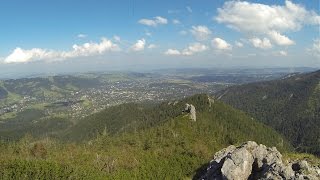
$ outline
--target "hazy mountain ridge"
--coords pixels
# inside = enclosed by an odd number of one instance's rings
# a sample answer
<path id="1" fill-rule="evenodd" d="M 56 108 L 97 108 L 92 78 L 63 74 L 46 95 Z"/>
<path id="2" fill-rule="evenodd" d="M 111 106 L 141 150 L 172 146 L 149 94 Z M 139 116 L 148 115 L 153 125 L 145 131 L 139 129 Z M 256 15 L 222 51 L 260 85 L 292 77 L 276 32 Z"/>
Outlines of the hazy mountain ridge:
<path id="1" fill-rule="evenodd" d="M 236 108 L 240 109 L 246 112 L 250 115 L 281 132 L 286 138 L 290 140 L 295 147 L 300 151 L 314 153 L 319 155 L 320 151 L 320 90 L 320 71 L 310 73 L 293 75 L 279 80 L 253 83 L 231 87 L 216 94 L 216 97 Z"/>

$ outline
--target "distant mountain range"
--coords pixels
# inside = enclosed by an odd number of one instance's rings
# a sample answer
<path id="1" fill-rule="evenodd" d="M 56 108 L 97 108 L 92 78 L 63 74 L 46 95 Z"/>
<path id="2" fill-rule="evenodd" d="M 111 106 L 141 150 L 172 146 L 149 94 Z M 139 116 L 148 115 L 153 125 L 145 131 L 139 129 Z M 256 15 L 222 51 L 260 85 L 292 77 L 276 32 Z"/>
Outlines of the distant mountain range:
<path id="1" fill-rule="evenodd" d="M 272 127 L 285 136 L 293 145 L 298 151 L 312 153 L 320 155 L 320 70 L 315 72 L 300 74 L 292 74 L 282 79 L 269 81 L 246 84 L 230 87 L 216 94 L 216 98 L 226 103 L 231 105 L 235 108 L 245 111 L 247 114 Z"/>

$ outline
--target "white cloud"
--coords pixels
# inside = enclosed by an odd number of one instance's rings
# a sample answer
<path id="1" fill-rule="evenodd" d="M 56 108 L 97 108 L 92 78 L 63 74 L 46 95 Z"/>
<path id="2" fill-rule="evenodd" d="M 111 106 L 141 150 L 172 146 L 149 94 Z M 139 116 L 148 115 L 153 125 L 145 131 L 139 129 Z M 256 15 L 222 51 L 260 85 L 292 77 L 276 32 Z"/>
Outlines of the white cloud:
<path id="1" fill-rule="evenodd" d="M 121 40 L 121 38 L 119 36 L 115 35 L 114 34 L 113 38 L 115 41 L 116 42 L 120 42 Z"/>
<path id="2" fill-rule="evenodd" d="M 55 53 L 52 51 L 42 49 L 38 48 L 34 48 L 29 50 L 25 50 L 19 47 L 17 47 L 11 54 L 4 59 L 4 63 L 25 63 L 29 62 L 34 61 L 45 59 L 50 59 L 54 57 L 55 57 Z"/>
<path id="3" fill-rule="evenodd" d="M 167 24 L 168 22 L 169 21 L 165 18 L 158 16 L 154 18 L 156 19 L 155 20 L 157 24 Z"/>
<path id="4" fill-rule="evenodd" d="M 138 23 L 149 26 L 155 26 L 153 27 L 157 26 L 157 24 L 154 20 L 148 19 L 140 19 L 138 22 Z"/>
<path id="5" fill-rule="evenodd" d="M 174 24 L 181 24 L 181 22 L 177 19 L 173 19 L 172 22 Z"/>
<path id="6" fill-rule="evenodd" d="M 293 45 L 296 43 L 287 37 L 275 31 L 272 31 L 268 33 L 270 38 L 277 44 L 279 45 L 283 45 L 287 46 L 289 45 Z"/>
<path id="7" fill-rule="evenodd" d="M 103 37 L 100 43 L 92 43 L 94 42 L 89 43 L 85 43 L 81 45 L 76 45 L 76 44 L 72 46 L 73 50 L 73 51 L 68 52 L 64 52 L 63 51 L 62 56 L 69 57 L 90 56 L 93 55 L 101 54 L 107 51 L 118 51 L 120 50 L 119 46 L 115 44 L 111 41 Z"/>
<path id="8" fill-rule="evenodd" d="M 178 14 L 182 11 L 175 9 L 173 10 L 168 10 L 168 14 Z"/>
<path id="9" fill-rule="evenodd" d="M 244 46 L 243 43 L 242 43 L 238 41 L 236 41 L 235 44 L 235 46 L 239 47 L 243 47 Z"/>
<path id="10" fill-rule="evenodd" d="M 279 50 L 281 51 L 276 52 L 275 55 L 278 56 L 287 56 L 288 55 L 287 51 Z"/>
<path id="11" fill-rule="evenodd" d="M 298 31 L 305 25 L 320 25 L 320 16 L 314 12 L 306 10 L 303 6 L 299 5 L 287 0 L 284 5 L 268 5 L 257 3 L 252 3 L 245 1 L 229 1 L 224 3 L 223 7 L 218 9 L 218 16 L 214 19 L 220 23 L 225 23 L 229 27 L 237 30 L 244 33 L 256 36 L 262 35 L 267 36 L 271 39 L 278 45 L 283 45 L 287 46 L 295 43 L 283 34 L 284 32 L 293 31 Z"/>
<path id="12" fill-rule="evenodd" d="M 192 34 L 196 39 L 196 40 L 201 41 L 207 40 L 210 36 L 213 33 L 205 26 L 192 26 L 192 29 L 190 31 Z"/>
<path id="13" fill-rule="evenodd" d="M 147 31 L 146 30 L 145 35 L 151 37 L 152 35 L 152 33 Z"/>
<path id="14" fill-rule="evenodd" d="M 196 53 L 202 52 L 208 49 L 206 45 L 201 44 L 197 42 L 195 43 L 190 44 L 187 48 L 182 51 L 182 54 L 185 55 L 192 55 Z"/>
<path id="15" fill-rule="evenodd" d="M 85 34 L 78 34 L 77 37 L 80 38 L 86 38 L 88 36 Z"/>
<path id="16" fill-rule="evenodd" d="M 306 49 L 312 54 L 310 55 L 312 55 L 318 58 L 320 58 L 320 39 L 316 39 L 316 41 L 315 39 L 311 47 L 311 48 Z"/>
<path id="17" fill-rule="evenodd" d="M 187 35 L 188 32 L 184 30 L 182 30 L 178 33 L 181 35 Z"/>
<path id="18" fill-rule="evenodd" d="M 221 50 L 231 50 L 232 48 L 232 46 L 224 40 L 220 38 L 214 38 L 211 42 L 211 44 L 214 49 Z"/>
<path id="19" fill-rule="evenodd" d="M 137 22 L 144 25 L 156 27 L 156 26 L 166 24 L 168 23 L 168 20 L 167 19 L 160 16 L 157 16 L 152 19 L 141 19 Z"/>
<path id="20" fill-rule="evenodd" d="M 62 60 L 70 58 L 90 56 L 102 54 L 108 51 L 119 51 L 120 49 L 118 45 L 113 43 L 113 42 L 103 37 L 100 43 L 85 43 L 81 45 L 76 45 L 76 44 L 71 47 L 74 48 L 70 51 L 59 51 L 49 50 L 38 48 L 34 48 L 29 50 L 25 50 L 21 48 L 17 47 L 11 54 L 4 59 L 4 63 L 24 63 L 36 61 L 51 61 Z"/>
<path id="21" fill-rule="evenodd" d="M 130 49 L 133 51 L 141 51 L 145 49 L 146 42 L 145 39 L 140 39 L 142 40 L 137 40 L 137 41 L 133 46 L 132 45 Z"/>
<path id="22" fill-rule="evenodd" d="M 150 44 L 148 47 L 148 49 L 153 49 L 157 47 L 155 44 Z"/>
<path id="23" fill-rule="evenodd" d="M 252 38 L 248 40 L 252 43 L 252 44 L 254 47 L 263 49 L 267 49 L 272 48 L 272 45 L 269 39 L 267 38 L 260 39 L 255 37 L 256 38 Z"/>
<path id="24" fill-rule="evenodd" d="M 186 8 L 189 13 L 192 13 L 193 12 L 191 7 L 189 6 L 186 7 Z"/>
<path id="25" fill-rule="evenodd" d="M 181 54 L 179 50 L 173 49 L 169 49 L 163 54 L 168 55 L 180 55 Z"/>
<path id="26" fill-rule="evenodd" d="M 208 49 L 209 48 L 205 45 L 197 42 L 191 44 L 186 48 L 181 51 L 180 51 L 176 49 L 169 49 L 163 54 L 170 55 L 175 55 L 175 56 L 179 55 L 190 56 L 195 54 L 198 53 L 202 52 Z"/>
<path id="27" fill-rule="evenodd" d="M 244 1 L 230 1 L 225 3 L 223 7 L 218 9 L 218 15 L 215 19 L 219 22 L 228 24 L 228 26 L 236 29 L 241 31 L 252 32 L 258 32 L 263 33 L 273 31 L 281 32 L 289 30 L 293 30 L 295 31 L 301 29 L 303 24 L 320 24 L 320 17 L 314 12 L 307 11 L 302 5 L 295 4 L 290 1 L 285 1 L 285 6 L 270 5 L 266 5 L 257 3 L 251 3 Z"/>

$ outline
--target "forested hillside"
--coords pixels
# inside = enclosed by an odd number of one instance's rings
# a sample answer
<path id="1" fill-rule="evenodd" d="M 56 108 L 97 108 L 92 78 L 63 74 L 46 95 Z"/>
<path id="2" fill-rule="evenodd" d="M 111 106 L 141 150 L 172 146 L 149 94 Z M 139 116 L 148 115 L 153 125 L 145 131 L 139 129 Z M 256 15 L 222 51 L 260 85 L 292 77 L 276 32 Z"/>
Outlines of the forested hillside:
<path id="1" fill-rule="evenodd" d="M 76 144 L 72 142 L 61 142 L 48 139 L 37 140 L 30 137 L 26 137 L 16 143 L 1 143 L 1 152 L 0 179 L 11 177 L 18 179 L 29 177 L 44 179 L 49 177 L 76 178 L 82 177 L 98 179 L 108 178 L 113 179 L 177 179 L 194 176 L 216 151 L 231 144 L 238 144 L 245 141 L 251 140 L 271 146 L 276 146 L 284 153 L 291 149 L 289 144 L 276 131 L 249 117 L 242 112 L 215 100 L 209 99 L 207 95 L 197 95 L 182 100 L 153 105 L 141 105 L 131 104 L 116 106 L 83 120 L 73 128 L 69 129 L 69 133 L 61 135 L 74 140 L 83 140 Z M 188 115 L 181 112 L 186 102 L 194 105 L 197 110 L 197 121 L 190 120 Z M 110 121 L 115 116 L 120 118 Z"/>
<path id="2" fill-rule="evenodd" d="M 66 135 L 63 139 L 74 140 L 86 140 L 95 137 L 98 132 L 106 131 L 109 134 L 118 134 L 124 132 L 130 132 L 155 126 L 160 124 L 168 120 L 176 117 L 180 115 L 186 103 L 191 102 L 197 107 L 197 112 L 201 113 L 210 109 L 210 103 L 207 95 L 196 95 L 181 100 L 177 100 L 160 103 L 150 103 L 146 104 L 140 103 L 129 103 L 116 106 L 108 108 L 102 111 L 81 119 L 76 125 L 71 128 L 66 130 Z"/>
<path id="3" fill-rule="evenodd" d="M 234 107 L 246 112 L 251 116 L 272 127 L 285 136 L 294 146 L 298 151 L 312 153 L 320 155 L 320 71 L 306 74 L 299 74 L 279 80 L 268 81 L 248 84 L 231 87 L 216 94 L 217 98 Z"/>

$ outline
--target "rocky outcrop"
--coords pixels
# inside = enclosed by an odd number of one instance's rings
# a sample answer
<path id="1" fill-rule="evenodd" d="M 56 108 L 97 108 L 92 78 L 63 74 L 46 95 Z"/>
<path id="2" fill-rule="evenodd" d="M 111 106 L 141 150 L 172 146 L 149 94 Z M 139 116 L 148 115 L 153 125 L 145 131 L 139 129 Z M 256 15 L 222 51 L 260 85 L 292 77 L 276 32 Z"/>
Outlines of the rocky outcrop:
<path id="1" fill-rule="evenodd" d="M 196 111 L 195 107 L 191 104 L 186 103 L 188 104 L 185 105 L 185 109 L 182 111 L 188 113 L 189 114 L 189 118 L 194 121 L 196 121 Z"/>
<path id="2" fill-rule="evenodd" d="M 213 103 L 214 105 L 214 98 L 213 98 L 208 95 L 209 108 L 210 106 L 211 108 Z"/>
<path id="3" fill-rule="evenodd" d="M 280 180 L 285 179 L 296 180 L 305 179 L 316 180 L 320 179 L 320 168 L 313 166 L 309 165 L 307 161 L 295 161 L 287 163 L 286 164 L 282 162 L 282 156 L 280 152 L 274 147 L 270 148 L 252 141 L 248 141 L 240 146 L 236 147 L 232 145 L 218 152 L 214 155 L 214 159 L 210 162 L 206 172 L 202 175 L 200 179 L 221 180 L 257 180 L 255 179 L 264 180 Z"/>

